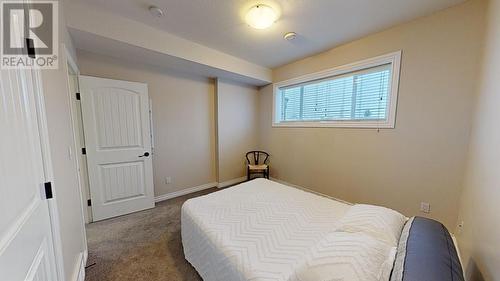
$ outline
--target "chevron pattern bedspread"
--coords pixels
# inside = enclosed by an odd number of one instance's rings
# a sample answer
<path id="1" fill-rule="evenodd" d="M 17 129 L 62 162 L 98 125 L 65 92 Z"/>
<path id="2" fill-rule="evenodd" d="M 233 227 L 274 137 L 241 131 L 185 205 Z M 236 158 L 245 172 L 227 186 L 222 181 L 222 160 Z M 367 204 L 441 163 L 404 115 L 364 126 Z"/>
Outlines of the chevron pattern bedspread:
<path id="1" fill-rule="evenodd" d="M 376 281 L 380 274 L 381 264 L 390 249 L 363 236 L 336 231 L 339 226 L 338 221 L 350 207 L 350 205 L 264 179 L 257 179 L 231 188 L 186 201 L 182 208 L 181 223 L 182 240 L 186 259 L 191 263 L 205 281 L 281 280 L 285 281 L 346 280 L 338 277 L 349 277 L 349 281 L 362 280 Z M 342 271 L 325 279 L 324 269 L 331 270 L 336 268 Z"/>

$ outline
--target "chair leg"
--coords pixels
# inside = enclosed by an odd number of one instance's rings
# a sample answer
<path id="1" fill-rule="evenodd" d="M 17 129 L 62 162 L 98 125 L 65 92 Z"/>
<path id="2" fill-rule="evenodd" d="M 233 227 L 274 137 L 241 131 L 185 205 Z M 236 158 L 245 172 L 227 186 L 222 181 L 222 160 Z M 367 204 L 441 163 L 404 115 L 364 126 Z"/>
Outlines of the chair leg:
<path id="1" fill-rule="evenodd" d="M 266 178 L 269 179 L 269 166 L 266 170 Z"/>
<path id="2" fill-rule="evenodd" d="M 247 181 L 251 180 L 250 179 L 250 170 L 247 166 Z"/>

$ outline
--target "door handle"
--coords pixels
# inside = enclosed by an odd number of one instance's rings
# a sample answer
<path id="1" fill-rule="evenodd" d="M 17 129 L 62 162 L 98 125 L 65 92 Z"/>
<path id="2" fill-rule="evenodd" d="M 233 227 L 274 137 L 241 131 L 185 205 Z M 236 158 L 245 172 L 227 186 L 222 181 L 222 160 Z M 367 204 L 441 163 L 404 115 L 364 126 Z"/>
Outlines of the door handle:
<path id="1" fill-rule="evenodd" d="M 143 155 L 137 156 L 140 157 L 147 157 L 151 154 L 149 152 L 145 152 Z"/>

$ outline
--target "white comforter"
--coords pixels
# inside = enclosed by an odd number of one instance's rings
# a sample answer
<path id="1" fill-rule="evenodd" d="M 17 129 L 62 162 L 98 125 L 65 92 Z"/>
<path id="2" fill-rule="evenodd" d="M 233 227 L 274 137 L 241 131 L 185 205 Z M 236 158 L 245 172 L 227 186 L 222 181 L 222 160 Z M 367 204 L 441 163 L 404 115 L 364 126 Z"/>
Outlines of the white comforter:
<path id="1" fill-rule="evenodd" d="M 228 189 L 186 201 L 182 208 L 182 240 L 186 259 L 191 263 L 205 281 L 274 280 L 343 280 L 350 281 L 361 280 L 372 281 L 381 278 L 382 264 L 391 249 L 365 235 L 334 232 L 338 229 L 338 221 L 350 207 L 350 205 L 293 188 L 268 180 L 258 179 Z M 327 274 L 336 269 L 336 274 Z"/>

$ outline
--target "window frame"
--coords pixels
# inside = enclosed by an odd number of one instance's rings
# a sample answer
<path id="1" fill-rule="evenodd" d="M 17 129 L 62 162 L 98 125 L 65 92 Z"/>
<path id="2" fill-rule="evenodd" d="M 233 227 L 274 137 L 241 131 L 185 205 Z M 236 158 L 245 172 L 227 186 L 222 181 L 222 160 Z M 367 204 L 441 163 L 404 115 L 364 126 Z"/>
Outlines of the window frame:
<path id="1" fill-rule="evenodd" d="M 273 84 L 272 127 L 300 127 L 304 128 L 309 127 L 319 127 L 354 128 L 384 128 L 391 129 L 395 128 L 395 124 L 400 75 L 402 50 L 356 62 L 309 74 L 283 81 Z M 312 82 L 337 76 L 345 75 L 353 72 L 365 70 L 371 68 L 381 66 L 391 64 L 391 82 L 388 96 L 389 98 L 387 108 L 387 116 L 386 120 L 329 120 L 307 121 L 280 121 L 281 108 L 277 108 L 278 103 L 277 99 L 279 95 L 279 88 L 290 87 L 299 84 Z"/>

